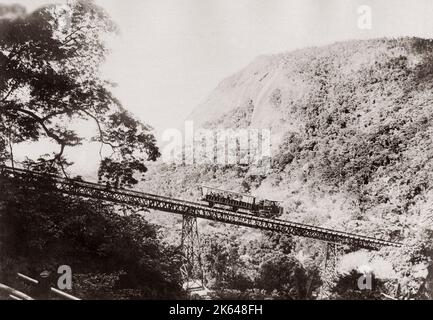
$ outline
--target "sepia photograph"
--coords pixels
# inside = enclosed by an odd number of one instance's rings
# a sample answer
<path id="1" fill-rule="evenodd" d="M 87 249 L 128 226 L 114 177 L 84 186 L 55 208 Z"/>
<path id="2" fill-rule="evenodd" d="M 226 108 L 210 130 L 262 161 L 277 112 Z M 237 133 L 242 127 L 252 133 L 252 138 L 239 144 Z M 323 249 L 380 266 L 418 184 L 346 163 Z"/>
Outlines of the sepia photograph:
<path id="1" fill-rule="evenodd" d="M 280 301 L 286 308 L 295 300 L 393 300 L 433 300 L 433 18 L 432 0 L 73 0 L 0 0 L 0 301 L 17 300 L 114 300 L 167 301 L 161 309 L 169 319 L 266 315 L 268 301 Z"/>

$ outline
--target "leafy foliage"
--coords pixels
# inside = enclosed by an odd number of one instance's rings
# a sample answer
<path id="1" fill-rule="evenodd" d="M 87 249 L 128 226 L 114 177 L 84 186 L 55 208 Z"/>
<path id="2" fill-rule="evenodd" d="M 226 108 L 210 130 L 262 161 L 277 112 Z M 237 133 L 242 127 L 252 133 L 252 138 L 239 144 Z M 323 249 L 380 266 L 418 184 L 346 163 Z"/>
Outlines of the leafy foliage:
<path id="1" fill-rule="evenodd" d="M 13 152 L 15 144 L 52 141 L 59 147 L 52 155 L 42 155 L 37 159 L 26 159 L 21 165 L 45 173 L 67 175 L 67 167 L 72 164 L 65 155 L 65 149 L 76 147 L 83 143 L 86 133 L 77 129 L 93 124 L 96 133 L 92 140 L 101 143 L 101 161 L 98 173 L 99 179 L 112 187 L 129 186 L 139 183 L 139 175 L 147 171 L 146 162 L 157 160 L 159 153 L 151 128 L 134 118 L 111 93 L 113 84 L 101 78 L 100 67 L 109 51 L 105 41 L 106 37 L 117 32 L 116 27 L 104 10 L 91 1 L 77 0 L 61 6 L 49 5 L 28 14 L 23 7 L 0 5 L 0 165 L 9 160 L 13 166 L 17 163 Z M 45 191 L 52 182 L 49 178 L 32 181 L 33 185 L 25 188 L 16 181 L 0 180 L 0 277 L 7 282 L 19 286 L 15 278 L 16 271 L 36 276 L 45 268 L 55 273 L 59 265 L 70 265 L 75 276 L 74 293 L 87 298 L 174 298 L 183 296 L 179 271 L 180 257 L 177 247 L 162 244 L 161 235 L 156 227 L 147 223 L 140 214 L 131 214 L 130 208 L 110 206 L 95 200 L 87 200 Z"/>
<path id="2" fill-rule="evenodd" d="M 358 286 L 358 281 L 361 277 L 365 277 L 367 276 L 353 269 L 349 274 L 343 275 L 338 279 L 336 285 L 331 291 L 331 299 L 356 300 L 380 300 L 384 298 L 383 292 L 384 293 L 388 292 L 387 291 L 382 280 L 374 278 L 374 274 L 370 274 L 371 280 L 370 280 L 372 287 L 370 288 L 364 288 L 361 290 Z"/>
<path id="3" fill-rule="evenodd" d="M 260 298 L 289 299 L 312 299 L 321 283 L 318 271 L 310 266 L 303 265 L 292 255 L 293 245 L 292 240 L 286 236 L 272 233 L 267 233 L 255 240 L 245 243 L 237 238 L 236 232 L 230 233 L 218 233 L 206 236 L 203 244 L 204 250 L 203 256 L 208 285 L 215 290 L 214 297 L 219 298 L 253 299 Z"/>

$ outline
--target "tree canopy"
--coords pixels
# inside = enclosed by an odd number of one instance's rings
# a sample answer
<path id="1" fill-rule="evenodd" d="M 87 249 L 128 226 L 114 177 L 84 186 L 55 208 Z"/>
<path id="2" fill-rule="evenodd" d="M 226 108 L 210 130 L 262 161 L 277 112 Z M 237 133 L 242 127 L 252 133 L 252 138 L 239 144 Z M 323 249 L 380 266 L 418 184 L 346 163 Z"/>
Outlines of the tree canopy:
<path id="1" fill-rule="evenodd" d="M 0 161 L 13 157 L 13 145 L 26 141 L 40 141 L 46 138 L 56 143 L 59 149 L 50 155 L 43 155 L 38 159 L 29 159 L 26 164 L 35 167 L 42 163 L 61 169 L 66 175 L 67 168 L 71 163 L 65 155 L 65 149 L 75 147 L 83 143 L 84 135 L 74 127 L 74 123 L 91 121 L 95 126 L 96 135 L 92 138 L 109 151 L 109 156 L 101 155 L 99 174 L 100 181 L 109 182 L 113 186 L 132 185 L 138 182 L 135 174 L 147 172 L 145 162 L 156 160 L 159 154 L 155 139 L 149 126 L 143 124 L 127 111 L 111 92 L 114 84 L 102 78 L 100 69 L 109 51 L 106 41 L 107 35 L 116 33 L 117 29 L 104 10 L 90 1 L 77 0 L 62 6 L 46 6 L 27 14 L 24 9 L 18 6 L 0 6 Z"/>
<path id="2" fill-rule="evenodd" d="M 179 247 L 162 244 L 160 233 L 155 225 L 151 225 L 139 214 L 120 215 L 113 206 L 105 204 L 98 200 L 67 196 L 54 192 L 36 192 L 32 191 L 41 188 L 41 184 L 50 184 L 51 180 L 29 182 L 28 188 L 24 188 L 18 183 L 0 176 L 0 281 L 19 288 L 23 284 L 15 278 L 18 272 L 37 278 L 41 271 L 48 270 L 55 275 L 59 266 L 64 265 L 70 266 L 73 273 L 72 293 L 87 299 L 96 298 L 174 298 L 183 297 L 180 272 L 181 258 Z M 58 281 L 54 278 L 53 285 Z"/>

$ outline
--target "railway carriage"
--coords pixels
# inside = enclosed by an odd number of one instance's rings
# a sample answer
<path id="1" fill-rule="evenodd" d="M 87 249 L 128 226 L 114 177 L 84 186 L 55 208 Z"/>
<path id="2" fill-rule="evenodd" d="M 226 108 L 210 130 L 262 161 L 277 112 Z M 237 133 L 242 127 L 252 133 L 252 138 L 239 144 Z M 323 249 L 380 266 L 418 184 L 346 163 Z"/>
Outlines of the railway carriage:
<path id="1" fill-rule="evenodd" d="M 209 207 L 213 207 L 216 205 L 235 212 L 242 212 L 251 213 L 262 217 L 273 218 L 282 214 L 283 213 L 283 209 L 278 201 L 270 200 L 267 199 L 259 200 L 255 197 L 251 195 L 233 192 L 205 186 L 201 186 L 202 197 L 201 201 L 207 202 Z"/>

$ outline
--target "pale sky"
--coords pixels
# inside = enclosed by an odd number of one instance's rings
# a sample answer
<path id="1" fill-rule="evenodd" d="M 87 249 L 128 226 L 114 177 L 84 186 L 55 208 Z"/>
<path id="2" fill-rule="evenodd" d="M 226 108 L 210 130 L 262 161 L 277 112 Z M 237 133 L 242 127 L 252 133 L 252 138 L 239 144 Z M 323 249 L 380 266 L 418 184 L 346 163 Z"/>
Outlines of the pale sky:
<path id="1" fill-rule="evenodd" d="M 115 93 L 125 106 L 142 120 L 154 127 L 158 138 L 164 129 L 178 127 L 188 115 L 217 85 L 222 79 L 238 71 L 259 55 L 289 51 L 294 49 L 331 43 L 341 40 L 401 36 L 407 35 L 433 38 L 433 1 L 429 0 L 328 0 L 121 0 L 95 0 L 105 8 L 119 27 L 122 34 L 111 44 L 112 52 L 104 68 L 105 76 L 118 84 Z M 358 28 L 358 8 L 362 5 L 369 5 L 372 10 L 372 28 L 368 30 Z M 42 4 L 63 2 L 48 0 L 0 0 L 2 4 L 20 3 L 31 10 Z"/>

